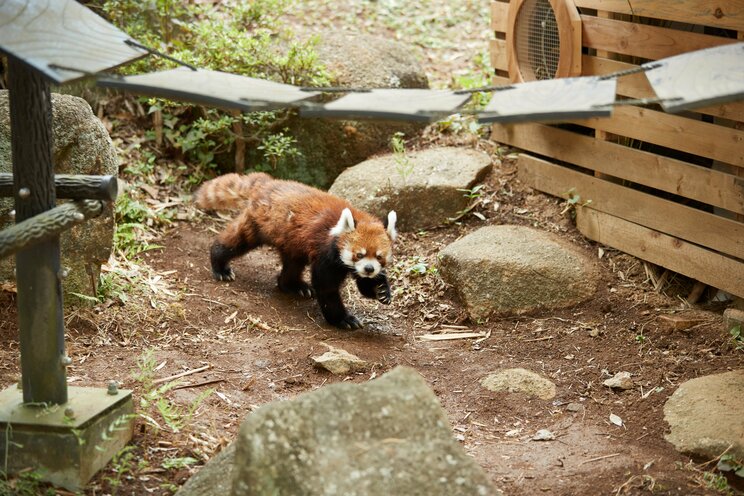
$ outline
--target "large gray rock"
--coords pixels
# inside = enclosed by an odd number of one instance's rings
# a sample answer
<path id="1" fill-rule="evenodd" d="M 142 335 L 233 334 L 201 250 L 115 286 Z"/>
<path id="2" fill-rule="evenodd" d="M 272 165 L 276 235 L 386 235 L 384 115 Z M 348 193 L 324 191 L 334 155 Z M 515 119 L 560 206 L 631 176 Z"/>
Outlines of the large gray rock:
<path id="1" fill-rule="evenodd" d="M 540 308 L 558 308 L 572 306 L 589 298 L 594 294 L 597 283 L 597 272 L 593 261 L 559 238 L 549 233 L 522 226 L 488 226 L 480 229 L 447 246 L 439 255 L 441 272 L 444 279 L 454 287 L 466 307 L 471 319 L 475 320 L 484 319 L 492 315 L 522 314 Z"/>
<path id="2" fill-rule="evenodd" d="M 207 465 L 195 473 L 182 487 L 176 494 L 179 496 L 228 496 L 231 492 L 234 471 L 235 443 L 233 442 L 225 448 L 213 458 L 209 461 Z"/>
<path id="3" fill-rule="evenodd" d="M 466 197 L 463 189 L 469 190 L 483 179 L 492 168 L 492 159 L 486 154 L 469 148 L 441 147 L 410 153 L 405 156 L 390 154 L 368 160 L 344 171 L 336 180 L 330 189 L 331 193 L 349 200 L 356 206 L 384 218 L 390 210 L 396 210 L 398 217 L 398 229 L 404 231 L 417 230 L 438 225 L 467 207 L 472 200 Z"/>
<path id="4" fill-rule="evenodd" d="M 698 455 L 706 459 L 713 459 L 725 452 L 740 460 L 744 458 L 744 420 L 741 415 L 744 410 L 744 369 L 735 371 L 700 377 L 682 383 L 666 403 L 664 407 L 665 420 L 670 425 L 670 433 L 664 437 L 675 446 L 678 451 Z"/>
<path id="5" fill-rule="evenodd" d="M 389 150 L 391 137 L 398 131 L 411 136 L 423 129 L 420 125 L 400 122 L 364 121 L 293 117 L 287 123 L 288 133 L 296 139 L 296 145 L 303 155 L 299 157 L 291 157 L 281 160 L 275 172 L 277 176 L 288 177 L 327 188 L 345 168 L 356 164 L 383 150 Z M 411 47 L 405 44 L 385 38 L 362 34 L 333 31 L 321 34 L 320 43 L 317 48 L 318 60 L 327 67 L 332 76 L 330 85 L 342 87 L 386 88 L 428 88 L 428 80 Z"/>
<path id="6" fill-rule="evenodd" d="M 454 440 L 446 417 L 436 397 L 421 376 L 412 369 L 398 368 L 378 379 L 361 385 L 335 384 L 300 396 L 290 401 L 271 403 L 250 414 L 241 426 L 235 458 L 233 496 L 304 495 L 374 496 L 381 495 L 472 496 L 498 494 L 490 485 L 484 473 Z"/>
<path id="7" fill-rule="evenodd" d="M 67 95 L 52 94 L 53 120 L 53 158 L 56 174 L 117 175 L 119 162 L 116 151 L 104 126 L 93 114 L 87 102 L 80 98 Z M 114 224 L 111 208 L 106 208 L 102 216 L 75 227 L 61 236 L 62 265 L 70 270 L 62 286 L 66 293 L 76 293 L 95 295 L 101 264 L 108 259 L 112 248 Z M 0 172 L 12 172 L 8 91 L 0 91 Z M 9 214 L 13 207 L 13 199 L 0 199 L 0 230 L 12 222 Z M 14 256 L 0 260 L 0 281 L 13 279 Z"/>

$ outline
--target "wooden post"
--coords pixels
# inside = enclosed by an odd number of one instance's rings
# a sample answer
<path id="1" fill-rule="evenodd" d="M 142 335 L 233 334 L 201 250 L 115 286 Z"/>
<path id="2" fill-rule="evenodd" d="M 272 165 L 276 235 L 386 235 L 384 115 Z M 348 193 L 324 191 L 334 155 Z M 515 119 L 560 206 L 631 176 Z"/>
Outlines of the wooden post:
<path id="1" fill-rule="evenodd" d="M 28 404 L 65 404 L 67 400 L 62 303 L 59 238 L 55 237 L 16 254 L 17 296 L 20 342 L 23 401 Z M 10 56 L 8 73 L 12 153 L 16 222 L 20 222 L 54 207 L 56 201 L 52 155 L 52 109 L 49 85 L 39 73 Z"/>

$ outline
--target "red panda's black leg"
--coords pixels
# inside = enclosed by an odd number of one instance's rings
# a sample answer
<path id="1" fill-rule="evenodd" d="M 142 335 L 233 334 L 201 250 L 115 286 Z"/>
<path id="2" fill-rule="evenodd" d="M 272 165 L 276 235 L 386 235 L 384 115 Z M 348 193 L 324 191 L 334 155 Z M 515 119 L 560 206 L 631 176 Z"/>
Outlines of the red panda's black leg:
<path id="1" fill-rule="evenodd" d="M 292 257 L 283 253 L 281 254 L 282 264 L 282 270 L 278 277 L 278 286 L 280 290 L 286 293 L 294 293 L 308 298 L 313 296 L 313 290 L 311 286 L 301 279 L 305 268 L 308 262 L 307 258 L 303 257 Z"/>
<path id="2" fill-rule="evenodd" d="M 347 312 L 340 295 L 340 288 L 348 272 L 346 268 L 338 262 L 337 254 L 329 253 L 311 265 L 312 285 L 323 316 L 329 324 L 344 329 L 357 329 L 362 327 L 361 322 L 355 317 Z"/>
<path id="3" fill-rule="evenodd" d="M 357 286 L 362 295 L 368 298 L 377 300 L 384 304 L 391 304 L 391 292 L 388 280 L 385 272 L 381 271 L 376 277 L 372 278 L 355 277 Z"/>
<path id="4" fill-rule="evenodd" d="M 244 254 L 260 245 L 246 213 L 242 213 L 241 216 L 231 222 L 217 238 L 210 250 L 210 260 L 212 269 L 213 279 L 220 281 L 231 281 L 235 280 L 235 276 L 234 272 L 230 266 L 230 261 Z"/>

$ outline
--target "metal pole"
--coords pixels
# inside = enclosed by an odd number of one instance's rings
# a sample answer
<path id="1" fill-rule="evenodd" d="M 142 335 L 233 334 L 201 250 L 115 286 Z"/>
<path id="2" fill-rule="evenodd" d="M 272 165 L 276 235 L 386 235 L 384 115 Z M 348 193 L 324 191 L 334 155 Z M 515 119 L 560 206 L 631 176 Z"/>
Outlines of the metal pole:
<path id="1" fill-rule="evenodd" d="M 16 254 L 16 275 L 23 397 L 24 403 L 41 404 L 62 404 L 67 402 L 66 372 L 64 365 L 64 329 L 62 304 L 59 237 L 55 237 Z M 39 73 L 9 56 L 8 73 L 12 153 L 16 223 L 55 207 L 56 200 L 52 156 L 52 109 L 49 85 Z"/>

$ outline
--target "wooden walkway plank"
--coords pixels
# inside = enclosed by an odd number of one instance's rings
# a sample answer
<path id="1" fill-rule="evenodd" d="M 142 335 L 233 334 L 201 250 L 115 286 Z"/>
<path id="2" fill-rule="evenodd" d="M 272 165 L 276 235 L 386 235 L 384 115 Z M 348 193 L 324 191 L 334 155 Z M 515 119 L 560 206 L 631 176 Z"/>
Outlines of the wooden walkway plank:
<path id="1" fill-rule="evenodd" d="M 744 263 L 679 239 L 588 207 L 578 207 L 577 212 L 577 227 L 582 234 L 595 241 L 682 274 L 740 297 L 744 297 Z"/>
<path id="2" fill-rule="evenodd" d="M 351 93 L 327 104 L 321 105 L 305 106 L 300 109 L 301 115 L 307 117 L 325 117 L 348 119 L 364 119 L 368 118 L 377 119 L 429 122 L 458 112 L 459 108 L 469 100 L 470 94 L 458 94 L 452 91 L 442 90 L 416 89 L 375 89 L 367 92 Z"/>
<path id="3" fill-rule="evenodd" d="M 565 199 L 571 194 L 580 195 L 579 204 L 589 201 L 592 208 L 693 243 L 713 249 L 740 259 L 744 260 L 744 224 L 619 185 L 585 174 L 521 153 L 519 159 L 519 179 L 536 189 Z"/>
<path id="4" fill-rule="evenodd" d="M 290 106 L 321 93 L 310 91 L 303 91 L 297 87 L 275 82 L 211 70 L 192 70 L 185 67 L 152 73 L 118 78 L 110 77 L 99 78 L 97 84 L 102 87 L 111 88 L 148 96 L 154 96 L 189 102 L 202 105 L 246 111 L 266 110 Z"/>
<path id="5" fill-rule="evenodd" d="M 479 116 L 479 123 L 499 122 L 504 123 L 547 121 L 556 122 L 572 119 L 609 116 L 612 112 L 612 104 L 615 100 L 616 79 L 602 80 L 595 77 L 552 79 L 516 84 L 512 88 L 494 92 L 489 103 Z"/>
<path id="6" fill-rule="evenodd" d="M 30 65 L 42 73 L 53 82 L 59 84 L 73 80 L 117 66 L 145 56 L 147 52 L 127 45 L 124 41 L 131 40 L 129 36 L 74 0 L 51 0 L 45 1 L 23 0 L 0 0 L 0 50 Z M 75 70 L 64 70 L 56 67 L 70 68 Z"/>
<path id="7" fill-rule="evenodd" d="M 657 96 L 662 99 L 661 105 L 668 113 L 736 100 L 744 98 L 744 42 L 684 54 L 643 65 L 646 67 L 654 67 L 645 73 Z"/>

